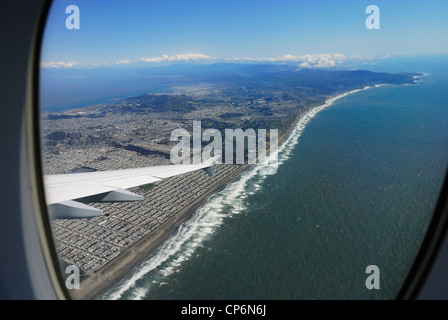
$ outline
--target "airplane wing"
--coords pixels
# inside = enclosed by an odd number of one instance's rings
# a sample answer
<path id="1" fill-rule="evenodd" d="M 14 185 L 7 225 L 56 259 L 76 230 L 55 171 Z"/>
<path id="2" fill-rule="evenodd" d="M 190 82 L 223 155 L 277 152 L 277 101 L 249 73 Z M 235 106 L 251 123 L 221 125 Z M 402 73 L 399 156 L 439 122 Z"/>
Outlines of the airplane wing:
<path id="1" fill-rule="evenodd" d="M 44 180 L 46 200 L 49 210 L 50 216 L 54 219 L 66 218 L 70 219 L 77 218 L 87 218 L 104 215 L 102 211 L 93 207 L 84 204 L 83 202 L 107 202 L 143 200 L 142 196 L 131 192 L 126 189 L 156 182 L 166 178 L 202 169 L 206 171 L 209 175 L 213 175 L 213 164 L 220 156 L 216 156 L 200 164 L 194 165 L 171 165 L 109 171 L 102 171 L 44 176 Z"/>

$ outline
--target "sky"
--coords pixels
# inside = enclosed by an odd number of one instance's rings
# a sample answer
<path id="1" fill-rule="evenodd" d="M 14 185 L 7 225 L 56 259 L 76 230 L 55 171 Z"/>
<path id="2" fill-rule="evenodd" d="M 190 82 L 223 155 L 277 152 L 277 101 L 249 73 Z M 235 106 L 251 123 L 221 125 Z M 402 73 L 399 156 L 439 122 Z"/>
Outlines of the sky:
<path id="1" fill-rule="evenodd" d="M 270 62 L 283 61 L 297 62 L 303 67 L 329 67 L 343 63 L 348 59 L 367 59 L 380 56 L 448 53 L 448 1 L 444 0 L 367 0 L 294 0 L 290 1 L 272 0 L 165 0 L 161 1 L 127 0 L 55 0 L 51 6 L 44 33 L 40 65 L 45 68 L 67 68 L 126 65 L 157 65 L 177 62 L 258 61 Z M 366 29 L 366 19 L 371 15 L 366 13 L 366 9 L 370 4 L 379 7 L 380 29 Z M 66 20 L 72 13 L 65 13 L 68 5 L 76 5 L 79 9 L 79 29 L 66 29 Z"/>

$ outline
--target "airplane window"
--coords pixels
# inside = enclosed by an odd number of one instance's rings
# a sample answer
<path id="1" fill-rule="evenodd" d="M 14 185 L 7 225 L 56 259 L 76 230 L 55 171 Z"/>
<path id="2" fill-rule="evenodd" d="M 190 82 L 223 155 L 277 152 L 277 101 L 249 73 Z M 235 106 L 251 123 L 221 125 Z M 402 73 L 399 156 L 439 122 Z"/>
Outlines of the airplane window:
<path id="1" fill-rule="evenodd" d="M 444 14 L 448 9 L 446 1 L 437 0 L 406 2 L 376 1 L 374 5 L 358 1 L 121 1 L 53 0 L 45 26 L 41 51 L 39 85 L 41 151 L 46 201 L 56 251 L 67 290 L 74 299 L 210 300 L 319 299 L 395 299 L 412 267 L 432 219 L 448 167 L 448 23 Z"/>

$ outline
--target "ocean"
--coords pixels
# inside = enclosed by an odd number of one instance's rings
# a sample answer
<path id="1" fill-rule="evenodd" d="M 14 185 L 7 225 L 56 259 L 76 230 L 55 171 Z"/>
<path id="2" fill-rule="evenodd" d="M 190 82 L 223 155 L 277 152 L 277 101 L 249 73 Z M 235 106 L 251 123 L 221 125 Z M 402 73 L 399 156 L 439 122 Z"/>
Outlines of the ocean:
<path id="1" fill-rule="evenodd" d="M 391 299 L 396 296 L 416 255 L 432 215 L 448 165 L 448 57 L 387 59 L 363 68 L 375 71 L 394 72 L 403 71 L 428 73 L 417 85 L 388 85 L 369 88 L 352 93 L 307 113 L 297 125 L 289 138 L 279 149 L 279 166 L 276 175 L 261 176 L 258 172 L 262 166 L 256 165 L 242 175 L 240 179 L 214 195 L 166 242 L 101 298 L 108 299 Z M 366 267 L 373 264 L 379 268 L 380 289 L 366 288 Z"/>

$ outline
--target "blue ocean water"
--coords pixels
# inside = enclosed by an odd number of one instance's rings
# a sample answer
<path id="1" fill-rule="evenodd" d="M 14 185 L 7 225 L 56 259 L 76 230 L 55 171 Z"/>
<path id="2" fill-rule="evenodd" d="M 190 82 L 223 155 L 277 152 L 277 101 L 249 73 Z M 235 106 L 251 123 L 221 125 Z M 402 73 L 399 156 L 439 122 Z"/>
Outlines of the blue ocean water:
<path id="1" fill-rule="evenodd" d="M 74 70 L 68 69 L 50 69 L 42 68 L 40 71 L 40 106 L 42 111 L 48 111 L 53 112 L 85 107 L 97 104 L 105 104 L 113 102 L 114 100 L 147 93 L 165 92 L 169 87 L 163 84 L 169 80 L 170 70 L 164 69 L 164 76 L 160 76 L 157 68 L 136 69 L 119 67 L 114 68 L 78 69 Z"/>
<path id="2" fill-rule="evenodd" d="M 375 71 L 405 71 L 430 73 L 417 85 L 389 85 L 358 91 L 307 114 L 279 150 L 279 167 L 276 175 L 262 176 L 258 174 L 259 165 L 244 174 L 241 179 L 215 195 L 159 249 L 101 298 L 108 299 L 390 299 L 395 297 L 412 263 L 429 223 L 448 164 L 448 59 L 444 57 L 432 58 L 413 58 L 382 61 L 370 68 Z M 368 290 L 365 285 L 367 275 L 365 271 L 368 265 L 377 265 L 380 271 L 380 290 Z"/>

